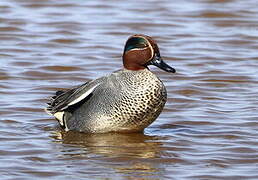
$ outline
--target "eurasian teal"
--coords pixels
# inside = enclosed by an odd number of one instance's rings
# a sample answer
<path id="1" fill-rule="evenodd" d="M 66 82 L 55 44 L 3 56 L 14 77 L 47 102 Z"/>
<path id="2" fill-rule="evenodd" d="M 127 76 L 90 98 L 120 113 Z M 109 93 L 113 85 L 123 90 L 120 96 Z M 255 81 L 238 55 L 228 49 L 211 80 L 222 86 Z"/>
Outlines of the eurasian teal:
<path id="1" fill-rule="evenodd" d="M 123 62 L 124 68 L 108 75 L 85 83 L 77 87 L 64 91 L 57 91 L 55 96 L 51 99 L 46 110 L 48 113 L 56 117 L 62 127 L 67 131 L 71 130 L 89 133 L 124 132 L 141 132 L 157 118 L 161 112 L 166 102 L 167 96 L 166 89 L 161 80 L 147 68 L 148 65 L 154 65 L 165 71 L 174 73 L 175 69 L 166 64 L 162 59 L 160 55 L 159 49 L 156 43 L 151 37 L 144 35 L 137 34 L 130 37 L 126 42 L 123 55 Z"/>

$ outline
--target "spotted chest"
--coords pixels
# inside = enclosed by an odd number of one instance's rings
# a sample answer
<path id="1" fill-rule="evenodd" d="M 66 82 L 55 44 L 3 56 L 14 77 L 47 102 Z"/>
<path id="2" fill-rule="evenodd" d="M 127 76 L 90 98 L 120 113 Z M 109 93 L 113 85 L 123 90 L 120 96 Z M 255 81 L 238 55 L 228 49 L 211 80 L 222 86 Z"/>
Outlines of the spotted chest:
<path id="1" fill-rule="evenodd" d="M 154 121 L 158 116 L 162 110 L 165 104 L 167 96 L 165 87 L 161 81 L 152 73 L 148 70 L 144 70 L 136 73 L 135 72 L 125 73 L 123 77 L 124 79 L 120 81 L 122 87 L 121 91 L 118 95 L 118 101 L 114 102 L 111 115 L 112 122 L 111 122 L 113 126 L 118 125 L 122 127 L 128 128 L 142 129 L 146 127 Z"/>

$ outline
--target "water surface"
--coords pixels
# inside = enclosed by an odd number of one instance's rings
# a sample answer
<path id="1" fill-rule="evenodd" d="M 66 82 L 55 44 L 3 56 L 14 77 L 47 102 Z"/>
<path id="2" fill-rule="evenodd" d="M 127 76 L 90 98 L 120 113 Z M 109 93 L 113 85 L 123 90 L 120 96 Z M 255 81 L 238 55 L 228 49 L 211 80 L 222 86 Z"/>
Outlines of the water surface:
<path id="1" fill-rule="evenodd" d="M 95 1 L 13 0 L 1 0 L 0 5 L 0 127 L 0 171 L 1 179 L 15 180 L 20 179 L 101 179 L 152 180 L 175 179 L 258 179 L 258 143 L 257 139 L 258 125 L 258 74 L 258 8 L 256 0 L 213 0 L 173 1 L 166 0 L 130 1 L 99 0 Z M 142 134 L 98 134 L 90 135 L 71 132 L 67 133 L 59 129 L 56 121 L 43 111 L 48 98 L 58 89 L 71 87 L 101 76 L 121 68 L 121 56 L 126 38 L 135 33 L 143 33 L 154 37 L 159 44 L 162 56 L 169 64 L 177 69 L 176 75 L 163 72 L 155 67 L 151 68 L 165 83 L 168 93 L 168 101 L 160 117 Z"/>

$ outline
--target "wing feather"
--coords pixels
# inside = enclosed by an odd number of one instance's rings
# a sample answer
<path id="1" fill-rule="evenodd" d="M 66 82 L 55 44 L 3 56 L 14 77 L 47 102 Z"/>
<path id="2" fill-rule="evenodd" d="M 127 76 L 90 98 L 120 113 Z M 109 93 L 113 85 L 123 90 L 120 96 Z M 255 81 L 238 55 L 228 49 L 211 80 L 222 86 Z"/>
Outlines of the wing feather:
<path id="1" fill-rule="evenodd" d="M 76 104 L 80 102 L 91 94 L 92 94 L 94 90 L 98 87 L 99 83 L 90 83 L 86 82 L 88 83 L 83 84 L 80 86 L 64 91 L 57 91 L 56 96 L 52 97 L 52 100 L 48 103 L 48 107 L 46 109 L 47 112 L 51 114 L 55 114 L 57 112 L 61 112 L 68 108 L 68 107 Z"/>

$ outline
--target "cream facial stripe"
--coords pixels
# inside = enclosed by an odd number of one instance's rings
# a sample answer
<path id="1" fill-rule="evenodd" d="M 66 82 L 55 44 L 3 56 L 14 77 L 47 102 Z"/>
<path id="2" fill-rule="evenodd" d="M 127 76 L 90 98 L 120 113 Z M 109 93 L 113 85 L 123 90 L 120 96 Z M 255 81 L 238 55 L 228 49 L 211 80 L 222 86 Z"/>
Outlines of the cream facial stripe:
<path id="1" fill-rule="evenodd" d="M 147 41 L 149 48 L 150 46 L 151 52 L 151 58 L 147 60 L 151 60 L 154 56 L 154 50 L 151 44 L 148 39 L 144 38 L 146 37 L 140 36 L 143 38 Z"/>
<path id="2" fill-rule="evenodd" d="M 136 37 L 140 37 L 145 39 L 148 45 L 148 47 L 142 48 L 134 48 L 130 51 L 139 50 L 141 50 L 146 49 L 150 47 L 151 51 L 151 56 L 149 60 L 148 58 L 148 61 L 152 59 L 154 56 L 154 50 L 150 42 L 149 41 L 149 40 L 142 36 L 134 36 Z"/>

